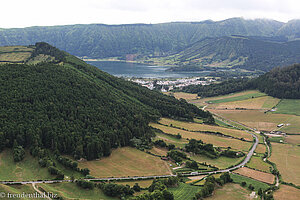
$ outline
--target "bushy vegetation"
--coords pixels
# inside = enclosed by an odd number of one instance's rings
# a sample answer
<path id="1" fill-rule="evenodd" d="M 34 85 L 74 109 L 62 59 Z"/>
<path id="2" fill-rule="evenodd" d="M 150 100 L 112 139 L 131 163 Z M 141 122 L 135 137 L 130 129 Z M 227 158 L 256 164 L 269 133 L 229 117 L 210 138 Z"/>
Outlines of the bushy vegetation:
<path id="1" fill-rule="evenodd" d="M 169 157 L 175 161 L 176 162 L 181 162 L 182 160 L 187 158 L 186 154 L 180 151 L 176 150 L 172 150 L 168 152 L 167 155 Z"/>
<path id="2" fill-rule="evenodd" d="M 220 148 L 216 148 L 212 145 L 214 144 L 206 144 L 201 140 L 190 139 L 188 144 L 185 145 L 185 151 L 206 156 L 210 158 L 217 158 L 221 156 L 223 156 L 231 158 L 236 158 L 243 157 L 245 154 L 243 152 L 239 152 L 233 151 L 229 148 L 225 149 L 227 150 L 221 150 Z"/>
<path id="3" fill-rule="evenodd" d="M 201 190 L 200 192 L 196 193 L 195 198 L 196 199 L 202 199 L 207 197 L 211 195 L 215 189 L 217 185 L 219 185 L 221 186 L 225 184 L 233 181 L 230 176 L 228 172 L 221 174 L 220 178 L 214 178 L 214 176 L 208 176 L 205 181 L 204 185 Z"/>
<path id="4" fill-rule="evenodd" d="M 174 196 L 171 191 L 166 190 L 171 187 L 177 187 L 179 183 L 179 179 L 176 177 L 170 177 L 166 179 L 157 179 L 153 180 L 152 184 L 149 186 L 148 191 L 150 192 L 146 193 L 145 193 L 136 197 L 132 198 L 132 200 L 150 200 L 154 199 L 169 200 L 174 200 Z"/>

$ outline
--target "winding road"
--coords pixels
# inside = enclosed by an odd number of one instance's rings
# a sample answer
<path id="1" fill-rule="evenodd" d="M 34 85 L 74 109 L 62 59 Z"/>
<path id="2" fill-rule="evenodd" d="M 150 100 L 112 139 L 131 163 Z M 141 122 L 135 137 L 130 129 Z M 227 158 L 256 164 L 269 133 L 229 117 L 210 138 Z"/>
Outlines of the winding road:
<path id="1" fill-rule="evenodd" d="M 250 134 L 254 137 L 254 142 L 250 150 L 243 161 L 239 164 L 227 169 L 225 169 L 214 171 L 198 173 L 194 173 L 182 174 L 185 176 L 206 175 L 212 174 L 225 172 L 229 172 L 231 171 L 245 166 L 246 163 L 248 163 L 252 156 L 259 142 L 258 137 L 254 134 L 248 131 L 245 131 Z M 92 181 L 103 181 L 124 180 L 132 180 L 147 179 L 162 178 L 173 177 L 178 175 L 168 174 L 170 175 L 152 176 L 142 176 L 122 177 L 115 177 L 101 178 L 89 179 L 85 179 L 83 180 Z M 73 182 L 73 180 L 40 180 L 36 181 L 21 181 L 17 182 L 11 181 L 0 181 L 0 184 L 29 184 L 50 183 L 56 183 L 69 182 Z"/>

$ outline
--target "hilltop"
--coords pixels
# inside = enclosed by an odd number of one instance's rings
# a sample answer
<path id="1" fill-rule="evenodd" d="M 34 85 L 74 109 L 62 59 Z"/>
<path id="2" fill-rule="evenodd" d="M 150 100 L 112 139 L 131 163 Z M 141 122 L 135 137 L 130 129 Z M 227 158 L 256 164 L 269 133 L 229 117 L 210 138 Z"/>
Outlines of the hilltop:
<path id="1" fill-rule="evenodd" d="M 0 150 L 13 147 L 19 152 L 18 148 L 29 148 L 31 152 L 40 154 L 43 149 L 49 149 L 58 154 L 68 154 L 78 158 L 94 159 L 109 155 L 112 148 L 129 145 L 132 138 L 139 138 L 146 144 L 153 133 L 148 125 L 150 121 L 155 121 L 163 116 L 191 121 L 195 118 L 200 118 L 214 123 L 210 113 L 201 110 L 183 100 L 179 101 L 172 97 L 167 96 L 105 73 L 93 66 L 89 65 L 77 58 L 45 43 L 37 43 L 37 45 L 12 47 L 2 47 L 6 60 L 1 60 L 5 63 L 0 66 L 0 85 L 1 89 L 0 102 Z"/>

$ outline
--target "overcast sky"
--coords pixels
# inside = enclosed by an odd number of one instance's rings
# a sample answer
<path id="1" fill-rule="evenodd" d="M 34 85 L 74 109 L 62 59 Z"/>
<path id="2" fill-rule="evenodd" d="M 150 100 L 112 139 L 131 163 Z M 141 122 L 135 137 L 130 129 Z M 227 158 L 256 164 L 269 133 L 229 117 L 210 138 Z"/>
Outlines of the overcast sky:
<path id="1" fill-rule="evenodd" d="M 217 21 L 233 17 L 243 17 L 247 19 L 264 18 L 273 19 L 284 22 L 293 19 L 300 19 L 300 0 L 2 0 L 1 4 L 0 21 L 0 28 L 6 28 L 36 26 L 64 25 L 71 24 L 88 24 L 93 23 L 116 24 L 141 23 L 156 23 L 180 21 L 200 21 L 210 19 Z"/>

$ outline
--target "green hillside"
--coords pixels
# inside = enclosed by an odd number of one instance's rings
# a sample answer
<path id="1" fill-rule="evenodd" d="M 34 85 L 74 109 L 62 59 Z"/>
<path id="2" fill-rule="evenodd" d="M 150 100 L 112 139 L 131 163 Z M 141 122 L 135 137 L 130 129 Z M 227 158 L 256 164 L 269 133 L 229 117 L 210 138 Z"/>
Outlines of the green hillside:
<path id="1" fill-rule="evenodd" d="M 153 133 L 147 123 L 157 120 L 162 116 L 187 120 L 191 120 L 195 117 L 207 119 L 212 119 L 211 114 L 203 111 L 194 106 L 187 103 L 140 86 L 131 82 L 112 76 L 80 60 L 45 43 L 38 43 L 27 48 L 32 48 L 32 54 L 23 59 L 23 64 L 0 64 L 0 150 L 13 147 L 18 155 L 23 153 L 19 147 L 28 148 L 33 152 L 41 152 L 41 149 L 49 149 L 59 154 L 68 154 L 80 158 L 94 159 L 109 155 L 112 148 L 129 145 L 132 138 L 139 138 L 146 142 Z"/>
<path id="2" fill-rule="evenodd" d="M 284 23 L 271 20 L 258 19 L 256 20 L 246 20 L 239 17 L 220 21 L 183 22 L 156 24 L 140 24 L 118 25 L 93 24 L 87 25 L 74 25 L 46 27 L 33 27 L 17 29 L 0 29 L 0 45 L 29 45 L 40 41 L 44 41 L 70 53 L 77 56 L 87 56 L 91 58 L 119 57 L 124 58 L 126 54 L 137 54 L 141 56 L 161 56 L 179 52 L 187 46 L 207 37 L 217 37 L 233 35 L 258 36 L 275 36 Z M 295 32 L 282 32 L 284 38 Z"/>
<path id="3" fill-rule="evenodd" d="M 176 71 L 181 70 L 185 70 L 193 65 L 195 69 L 202 67 L 218 67 L 241 68 L 251 70 L 257 70 L 268 71 L 276 66 L 285 66 L 300 62 L 300 41 L 286 42 L 283 43 L 260 40 L 268 38 L 260 38 L 240 36 L 225 36 L 227 37 L 213 38 L 207 38 L 193 44 L 177 54 L 164 58 L 170 61 L 170 64 L 174 63 L 183 66 L 178 69 L 175 67 L 172 69 Z"/>

